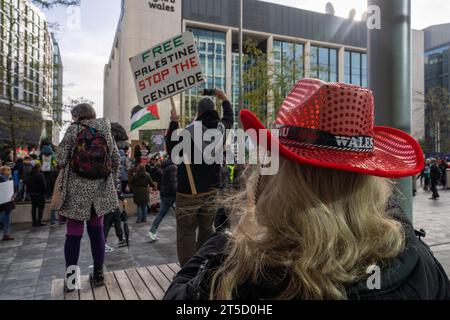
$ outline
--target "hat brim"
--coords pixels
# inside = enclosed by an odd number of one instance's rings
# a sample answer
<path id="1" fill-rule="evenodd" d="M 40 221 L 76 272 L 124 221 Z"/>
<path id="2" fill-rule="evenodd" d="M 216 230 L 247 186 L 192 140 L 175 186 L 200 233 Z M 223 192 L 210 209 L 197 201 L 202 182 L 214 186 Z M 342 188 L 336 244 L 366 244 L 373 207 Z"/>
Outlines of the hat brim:
<path id="1" fill-rule="evenodd" d="M 374 126 L 374 150 L 370 153 L 363 153 L 331 150 L 319 147 L 301 147 L 289 145 L 272 136 L 269 129 L 267 132 L 267 139 L 259 141 L 259 134 L 254 142 L 258 145 L 270 150 L 273 142 L 279 146 L 279 154 L 285 158 L 292 161 L 308 165 L 320 167 L 388 178 L 401 178 L 415 175 L 421 172 L 424 166 L 424 158 L 422 150 L 419 144 L 409 135 L 402 131 L 393 128 L 381 126 Z M 254 114 L 247 110 L 242 110 L 240 114 L 241 121 L 245 131 L 252 129 L 256 130 L 267 129 Z"/>

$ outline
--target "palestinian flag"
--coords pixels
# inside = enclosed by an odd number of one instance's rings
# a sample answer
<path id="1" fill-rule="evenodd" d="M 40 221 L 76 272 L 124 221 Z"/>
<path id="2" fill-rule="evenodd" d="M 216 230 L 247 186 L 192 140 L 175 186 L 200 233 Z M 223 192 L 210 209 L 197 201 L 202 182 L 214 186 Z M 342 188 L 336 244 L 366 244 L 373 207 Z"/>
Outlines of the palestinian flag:
<path id="1" fill-rule="evenodd" d="M 146 107 L 147 108 L 142 108 L 141 106 L 137 106 L 132 109 L 131 118 L 131 131 L 132 131 L 140 127 L 146 123 L 150 121 L 153 121 L 161 119 L 160 118 L 158 113 L 158 109 L 156 103 L 155 105 L 151 105 Z"/>

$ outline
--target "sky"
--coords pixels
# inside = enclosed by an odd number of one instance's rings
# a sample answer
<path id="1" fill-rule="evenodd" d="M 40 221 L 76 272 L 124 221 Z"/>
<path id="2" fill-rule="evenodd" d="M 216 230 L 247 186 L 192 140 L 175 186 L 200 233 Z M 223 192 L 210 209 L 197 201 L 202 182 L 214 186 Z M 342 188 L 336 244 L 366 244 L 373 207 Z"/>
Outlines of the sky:
<path id="1" fill-rule="evenodd" d="M 55 30 L 60 46 L 64 68 L 64 99 L 77 99 L 82 97 L 93 102 L 99 116 L 103 116 L 103 72 L 104 66 L 108 61 L 120 13 L 121 0 L 82 0 L 80 8 L 58 8 L 45 11 L 48 21 L 56 23 L 60 26 Z M 417 29 L 422 29 L 431 25 L 450 22 L 450 0 L 412 0 L 412 28 Z M 356 17 L 358 21 L 367 7 L 367 0 L 263 0 L 266 1 L 323 13 L 327 2 L 331 2 L 334 6 L 336 15 L 346 17 L 353 7 L 356 11 Z"/>

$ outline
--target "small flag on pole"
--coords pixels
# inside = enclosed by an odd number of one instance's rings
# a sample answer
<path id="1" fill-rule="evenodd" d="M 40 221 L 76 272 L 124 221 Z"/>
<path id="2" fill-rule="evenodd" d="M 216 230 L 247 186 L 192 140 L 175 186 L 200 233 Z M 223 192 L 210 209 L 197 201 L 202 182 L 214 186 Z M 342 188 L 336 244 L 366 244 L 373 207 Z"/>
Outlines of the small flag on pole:
<path id="1" fill-rule="evenodd" d="M 149 106 L 145 108 L 140 107 L 142 106 L 137 106 L 132 109 L 131 118 L 131 131 L 132 131 L 140 127 L 146 123 L 152 121 L 159 120 L 160 118 L 158 113 L 158 109 L 156 104 Z"/>

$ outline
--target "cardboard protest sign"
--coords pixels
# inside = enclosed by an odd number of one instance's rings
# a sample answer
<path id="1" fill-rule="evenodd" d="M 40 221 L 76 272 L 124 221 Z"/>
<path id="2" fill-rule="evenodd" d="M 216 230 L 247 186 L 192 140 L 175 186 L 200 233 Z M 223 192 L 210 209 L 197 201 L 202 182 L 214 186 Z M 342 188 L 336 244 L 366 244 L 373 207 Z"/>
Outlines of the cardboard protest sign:
<path id="1" fill-rule="evenodd" d="M 198 53 L 192 33 L 187 31 L 153 47 L 130 59 L 131 66 L 140 105 L 144 107 L 148 106 L 169 98 L 190 88 L 199 85 L 205 81 L 202 72 Z"/>

